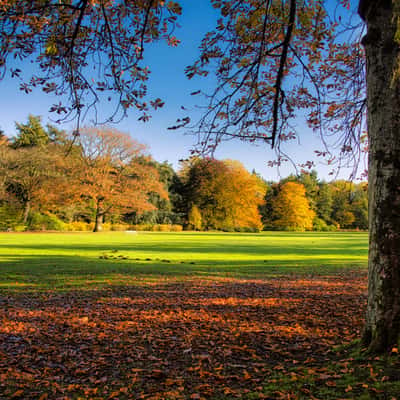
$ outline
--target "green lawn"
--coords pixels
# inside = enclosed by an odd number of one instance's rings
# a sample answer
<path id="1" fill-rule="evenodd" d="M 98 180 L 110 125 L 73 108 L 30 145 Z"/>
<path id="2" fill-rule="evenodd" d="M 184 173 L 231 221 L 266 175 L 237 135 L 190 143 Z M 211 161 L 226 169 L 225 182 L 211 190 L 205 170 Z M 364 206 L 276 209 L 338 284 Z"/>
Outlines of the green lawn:
<path id="1" fill-rule="evenodd" d="M 367 233 L 288 233 L 274 232 L 257 234 L 213 233 L 139 233 L 109 232 L 105 233 L 15 233 L 0 234 L 0 289 L 17 290 L 78 287 L 84 288 L 90 285 L 132 283 L 142 280 L 155 280 L 161 277 L 214 276 L 230 276 L 246 278 L 261 278 L 272 275 L 293 273 L 298 274 L 325 274 L 356 267 L 366 268 L 367 260 Z"/>

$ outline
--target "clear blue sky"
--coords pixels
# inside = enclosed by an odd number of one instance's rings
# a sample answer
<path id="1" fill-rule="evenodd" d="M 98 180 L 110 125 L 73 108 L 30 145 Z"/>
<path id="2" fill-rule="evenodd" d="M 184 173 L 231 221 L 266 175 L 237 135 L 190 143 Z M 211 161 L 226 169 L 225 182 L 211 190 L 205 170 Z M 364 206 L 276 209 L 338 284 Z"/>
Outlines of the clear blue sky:
<path id="1" fill-rule="evenodd" d="M 140 142 L 148 145 L 149 153 L 158 161 L 168 161 L 178 168 L 178 160 L 189 156 L 189 152 L 196 138 L 185 134 L 182 130 L 172 131 L 166 129 L 175 123 L 176 119 L 188 114 L 180 109 L 182 105 L 193 109 L 195 98 L 189 94 L 195 90 L 203 87 L 208 83 L 198 80 L 188 81 L 184 74 L 184 68 L 195 60 L 198 53 L 198 46 L 203 35 L 214 27 L 216 16 L 215 11 L 211 8 L 209 0 L 200 0 L 196 2 L 185 0 L 183 4 L 183 15 L 180 21 L 182 28 L 175 31 L 181 43 L 176 49 L 163 44 L 156 44 L 146 50 L 145 58 L 152 71 L 148 85 L 151 98 L 161 97 L 165 102 L 165 107 L 152 113 L 152 119 L 146 123 L 137 121 L 138 116 L 132 108 L 128 117 L 114 127 L 120 130 L 127 132 Z M 39 91 L 28 95 L 18 90 L 18 82 L 14 80 L 0 81 L 0 127 L 9 135 L 15 134 L 15 121 L 25 122 L 28 114 L 41 115 L 44 123 L 50 122 L 48 110 L 53 100 Z M 237 141 L 231 141 L 221 145 L 215 154 L 217 158 L 228 158 L 240 160 L 250 170 L 254 169 L 268 180 L 276 180 L 296 171 L 292 166 L 282 167 L 279 174 L 278 169 L 267 167 L 267 162 L 274 158 L 274 152 L 266 146 L 256 146 Z M 317 162 L 316 168 L 320 177 L 328 180 L 333 179 L 327 175 L 330 169 L 313 156 L 313 150 L 322 149 L 315 135 L 306 128 L 299 119 L 298 126 L 302 134 L 300 143 L 294 143 L 289 149 L 290 154 L 296 162 L 304 162 L 311 159 Z M 73 129 L 73 123 L 60 126 L 67 130 Z M 350 172 L 343 170 L 339 176 L 347 178 Z"/>

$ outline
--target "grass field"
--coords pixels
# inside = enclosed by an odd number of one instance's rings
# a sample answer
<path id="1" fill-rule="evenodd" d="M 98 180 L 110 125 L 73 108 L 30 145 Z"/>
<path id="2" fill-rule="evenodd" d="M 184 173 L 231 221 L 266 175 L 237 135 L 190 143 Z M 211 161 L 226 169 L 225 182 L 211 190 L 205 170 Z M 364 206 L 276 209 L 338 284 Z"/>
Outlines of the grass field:
<path id="1" fill-rule="evenodd" d="M 387 356 L 378 358 L 361 355 L 356 341 L 362 328 L 366 298 L 367 235 L 363 233 L 273 233 L 250 234 L 202 233 L 80 233 L 0 234 L 0 399 L 149 399 L 156 400 L 195 399 L 400 399 L 400 363 L 395 349 Z"/>
<path id="2" fill-rule="evenodd" d="M 292 273 L 299 274 L 326 274 L 354 268 L 365 268 L 367 261 L 367 235 L 363 233 L 283 233 L 279 232 L 256 234 L 204 233 L 137 233 L 113 232 L 111 233 L 58 233 L 6 234 L 0 235 L 0 289 L 17 290 L 59 289 L 74 286 L 84 289 L 91 285 L 118 285 L 122 283 L 135 283 L 138 279 L 156 280 L 162 277 L 178 278 L 186 276 L 224 276 L 248 278 L 263 278 L 271 275 Z"/>

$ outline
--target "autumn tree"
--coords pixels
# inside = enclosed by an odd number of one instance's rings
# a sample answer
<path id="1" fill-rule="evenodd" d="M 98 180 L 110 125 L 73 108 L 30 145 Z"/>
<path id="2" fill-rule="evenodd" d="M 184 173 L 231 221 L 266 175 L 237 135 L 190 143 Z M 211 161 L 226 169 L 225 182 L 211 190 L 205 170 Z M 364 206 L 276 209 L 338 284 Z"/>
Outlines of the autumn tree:
<path id="1" fill-rule="evenodd" d="M 250 174 L 238 161 L 224 160 L 193 158 L 184 167 L 181 176 L 184 183 L 185 200 L 189 208 L 188 212 L 192 214 L 194 208 L 200 210 L 202 224 L 205 229 L 213 229 L 230 230 L 242 228 L 248 228 L 261 229 L 262 227 L 258 206 L 262 204 L 265 190 L 263 182 L 255 175 Z"/>
<path id="2" fill-rule="evenodd" d="M 188 221 L 189 227 L 190 227 L 195 230 L 202 230 L 202 218 L 201 213 L 199 209 L 196 205 L 193 205 L 190 209 L 188 213 Z"/>
<path id="3" fill-rule="evenodd" d="M 122 133 L 110 128 L 101 129 L 95 128 L 84 128 L 80 134 L 81 151 L 79 156 L 81 168 L 78 177 L 80 185 L 80 194 L 82 198 L 93 203 L 93 207 L 95 214 L 95 226 L 94 231 L 101 231 L 104 216 L 112 211 L 126 212 L 131 211 L 141 212 L 156 208 L 149 200 L 150 193 L 157 193 L 162 197 L 167 197 L 167 193 L 158 178 L 157 170 L 144 161 L 145 156 L 144 146 L 136 142 L 127 134 Z"/>
<path id="4" fill-rule="evenodd" d="M 278 153 L 277 164 L 287 159 L 282 150 L 282 143 L 298 136 L 290 121 L 298 114 L 307 116 L 308 124 L 319 132 L 326 146 L 316 151 L 330 162 L 347 160 L 357 162 L 364 147 L 365 113 L 368 109 L 370 220 L 369 293 L 367 317 L 364 341 L 371 351 L 383 351 L 398 342 L 400 335 L 400 211 L 398 186 L 400 171 L 399 105 L 400 99 L 398 22 L 400 15 L 399 2 L 391 0 L 359 0 L 359 14 L 365 23 L 367 31 L 362 42 L 357 34 L 351 35 L 330 14 L 332 2 L 317 0 L 213 0 L 212 4 L 221 14 L 216 30 L 207 34 L 201 45 L 201 56 L 195 64 L 187 68 L 187 76 L 216 74 L 215 90 L 207 97 L 210 101 L 198 126 L 199 145 L 208 152 L 224 139 L 235 137 L 245 140 L 272 144 Z M 164 37 L 174 46 L 178 41 L 170 34 L 181 8 L 176 2 L 142 1 L 138 2 L 88 1 L 67 2 L 51 1 L 17 1 L 5 0 L 0 7 L 0 65 L 2 77 L 9 69 L 12 76 L 22 79 L 20 88 L 27 92 L 38 86 L 48 92 L 67 96 L 67 104 L 57 103 L 50 109 L 62 117 L 75 114 L 79 122 L 85 106 L 92 105 L 111 92 L 116 92 L 123 113 L 132 106 L 140 110 L 142 119 L 147 119 L 150 106 L 156 108 L 163 104 L 158 98 L 148 105 L 143 99 L 146 94 L 145 83 L 149 70 L 142 65 L 144 44 Z M 10 58 L 18 60 L 36 60 L 41 73 L 23 80 L 21 69 L 10 63 Z M 92 59 L 98 60 L 95 80 L 88 79 L 87 67 Z M 326 139 L 335 134 L 340 153 L 335 157 Z M 344 14 L 351 5 L 349 0 L 338 0 Z M 360 25 L 355 33 L 363 32 Z M 364 59 L 367 66 L 365 77 Z"/>
<path id="5" fill-rule="evenodd" d="M 315 216 L 315 212 L 311 210 L 309 202 L 306 196 L 306 191 L 303 185 L 295 182 L 286 182 L 281 186 L 277 196 L 274 199 L 272 205 L 273 213 L 275 217 L 273 223 L 275 227 L 280 230 L 289 230 L 298 231 L 311 230 L 313 226 L 313 220 Z"/>
<path id="6" fill-rule="evenodd" d="M 177 185 L 179 183 L 179 179 L 171 164 L 165 161 L 161 163 L 147 157 L 141 161 L 148 164 L 151 168 L 155 168 L 158 173 L 160 182 L 162 183 L 164 188 L 168 193 L 168 197 L 152 192 L 149 197 L 149 201 L 156 207 L 152 210 L 143 212 L 129 212 L 123 215 L 124 221 L 135 224 L 182 224 L 183 213 L 177 208 L 177 204 L 181 202 L 180 194 Z"/>
<path id="7" fill-rule="evenodd" d="M 21 148 L 15 149 L 4 146 L 0 146 L 0 175 L 5 189 L 4 193 L 8 195 L 12 195 L 23 205 L 23 224 L 27 222 L 29 214 L 32 209 L 43 210 L 47 208 L 64 202 L 68 196 L 68 190 L 69 184 L 67 181 L 65 159 L 54 147 L 43 147 Z"/>

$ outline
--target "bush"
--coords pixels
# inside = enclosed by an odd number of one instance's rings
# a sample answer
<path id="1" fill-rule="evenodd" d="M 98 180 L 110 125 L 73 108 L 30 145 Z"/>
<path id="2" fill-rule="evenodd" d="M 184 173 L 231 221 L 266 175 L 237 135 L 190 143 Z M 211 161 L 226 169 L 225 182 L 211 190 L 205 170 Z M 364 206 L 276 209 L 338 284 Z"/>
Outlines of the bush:
<path id="1" fill-rule="evenodd" d="M 225 226 L 227 227 L 223 227 L 222 230 L 224 232 L 235 232 L 236 230 L 235 228 L 230 226 Z"/>
<path id="2" fill-rule="evenodd" d="M 143 231 L 147 231 L 151 230 L 151 225 L 145 224 L 136 224 L 129 226 L 129 230 Z"/>
<path id="3" fill-rule="evenodd" d="M 338 228 L 334 225 L 329 225 L 322 219 L 318 218 L 314 218 L 313 223 L 313 230 L 316 231 L 330 232 L 338 230 L 336 229 Z"/>
<path id="4" fill-rule="evenodd" d="M 160 224 L 158 225 L 157 226 L 157 230 L 161 232 L 167 232 L 171 230 L 170 228 L 171 226 L 167 224 Z"/>
<path id="5" fill-rule="evenodd" d="M 257 227 L 237 227 L 239 228 L 235 228 L 236 233 L 237 232 L 254 233 L 259 233 L 260 231 L 261 230 Z"/>
<path id="6" fill-rule="evenodd" d="M 111 231 L 125 231 L 130 229 L 130 226 L 127 224 L 117 223 L 113 223 L 111 226 Z"/>
<path id="7" fill-rule="evenodd" d="M 88 223 L 80 221 L 76 221 L 66 224 L 66 230 L 69 231 L 92 231 L 94 227 L 95 226 L 91 223 Z"/>
<path id="8" fill-rule="evenodd" d="M 52 214 L 43 214 L 36 212 L 32 212 L 29 216 L 27 223 L 28 230 L 37 231 L 48 231 L 46 230 L 64 231 L 67 229 L 67 225 L 56 216 Z"/>
<path id="9" fill-rule="evenodd" d="M 13 227 L 13 231 L 16 232 L 23 232 L 27 230 L 27 226 L 25 225 L 16 225 Z"/>
<path id="10" fill-rule="evenodd" d="M 4 205 L 0 207 L 0 231 L 15 230 L 15 226 L 19 224 L 20 224 L 21 218 L 21 212 L 15 207 L 8 205 Z"/>
<path id="11" fill-rule="evenodd" d="M 134 225 L 126 226 L 125 230 L 147 231 L 160 232 L 179 232 L 183 230 L 183 229 L 182 225 L 174 224 L 173 225 L 169 224 L 138 224 Z"/>
<path id="12" fill-rule="evenodd" d="M 101 231 L 107 232 L 112 230 L 111 229 L 112 224 L 108 222 L 106 222 L 102 224 L 101 227 Z"/>
<path id="13" fill-rule="evenodd" d="M 316 231 L 326 231 L 328 227 L 327 223 L 324 220 L 317 217 L 313 219 L 313 230 Z"/>

